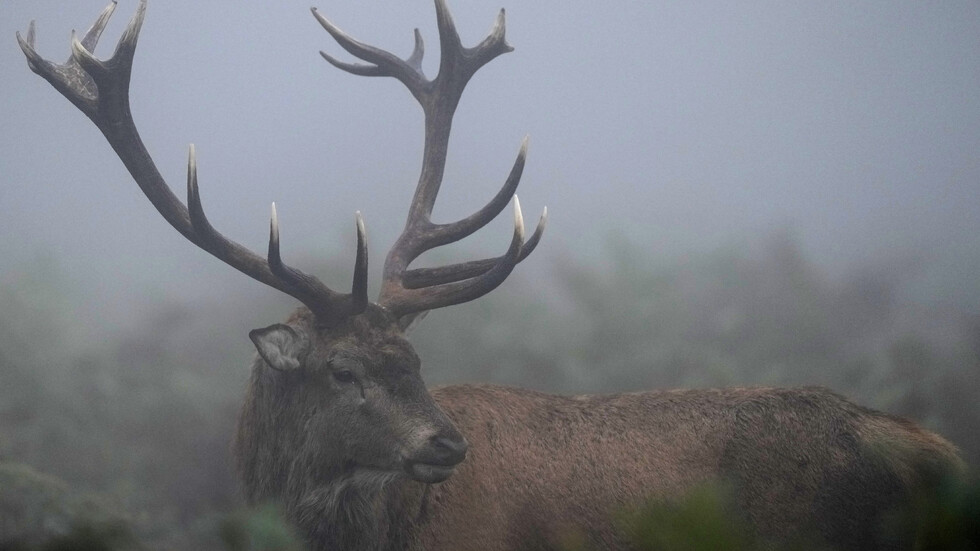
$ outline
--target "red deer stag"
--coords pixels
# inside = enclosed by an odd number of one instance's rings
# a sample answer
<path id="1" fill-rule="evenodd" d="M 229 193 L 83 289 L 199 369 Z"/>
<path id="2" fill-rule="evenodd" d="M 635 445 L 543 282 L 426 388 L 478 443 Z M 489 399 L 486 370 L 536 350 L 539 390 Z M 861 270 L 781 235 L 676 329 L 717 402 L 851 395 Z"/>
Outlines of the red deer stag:
<path id="1" fill-rule="evenodd" d="M 934 468 L 958 468 L 955 447 L 908 421 L 860 407 L 824 389 L 748 389 L 660 391 L 604 396 L 565 397 L 487 385 L 462 385 L 426 390 L 420 374 L 420 361 L 405 337 L 406 325 L 426 311 L 472 300 L 496 288 L 537 245 L 546 217 L 527 242 L 516 196 L 514 233 L 507 252 L 500 257 L 435 268 L 408 268 L 422 252 L 464 238 L 494 219 L 514 195 L 526 159 L 524 145 L 502 189 L 478 212 L 451 224 L 435 224 L 429 219 L 443 176 L 452 119 L 464 87 L 480 66 L 513 49 L 506 43 L 503 10 L 487 38 L 473 48 L 463 47 L 444 0 L 435 0 L 441 48 L 438 76 L 430 80 L 422 72 L 423 41 L 416 30 L 414 52 L 406 59 L 355 40 L 313 10 L 314 16 L 343 49 L 368 64 L 351 64 L 322 53 L 329 63 L 354 75 L 394 77 L 406 86 L 425 111 L 424 162 L 405 228 L 386 258 L 380 295 L 374 304 L 367 299 L 367 248 L 363 223 L 357 215 L 357 250 L 352 291 L 345 295 L 281 261 L 275 207 L 266 259 L 219 234 L 206 219 L 199 197 L 193 146 L 189 154 L 186 208 L 168 188 L 144 146 L 130 114 L 128 92 L 133 56 L 145 10 L 143 0 L 109 60 L 99 61 L 92 53 L 115 4 L 109 5 L 84 37 L 72 39 L 70 59 L 63 65 L 50 64 L 35 52 L 33 23 L 25 40 L 17 36 L 32 70 L 47 80 L 97 125 L 155 208 L 189 241 L 249 276 L 294 297 L 304 304 L 286 322 L 250 332 L 257 352 L 234 446 L 247 501 L 278 503 L 315 550 L 502 550 L 552 548 L 572 529 L 594 549 L 624 549 L 627 545 L 612 522 L 617 511 L 651 498 L 670 499 L 709 481 L 724 480 L 732 487 L 736 506 L 755 535 L 770 543 L 811 537 L 838 549 L 886 548 L 877 529 L 883 514 L 904 500 Z"/>

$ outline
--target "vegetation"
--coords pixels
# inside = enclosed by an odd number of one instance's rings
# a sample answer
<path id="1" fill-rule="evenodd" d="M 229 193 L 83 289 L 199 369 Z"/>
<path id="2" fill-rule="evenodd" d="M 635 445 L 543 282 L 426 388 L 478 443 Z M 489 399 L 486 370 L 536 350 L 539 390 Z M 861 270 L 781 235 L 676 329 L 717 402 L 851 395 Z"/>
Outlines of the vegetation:
<path id="1" fill-rule="evenodd" d="M 493 298 L 431 314 L 412 335 L 430 384 L 477 381 L 511 384 L 567 393 L 602 392 L 658 387 L 822 384 L 867 405 L 916 419 L 956 443 L 971 466 L 980 463 L 980 410 L 975 404 L 980 386 L 980 313 L 932 307 L 915 297 L 913 284 L 886 266 L 869 265 L 845 278 L 831 279 L 813 268 L 788 234 L 778 234 L 760 245 L 655 261 L 645 249 L 622 240 L 610 240 L 607 257 L 595 264 L 554 263 L 548 276 L 520 284 L 523 271 Z M 236 323 L 259 327 L 279 321 L 286 312 L 281 304 L 254 305 L 224 295 L 202 305 L 158 305 L 130 331 L 95 342 L 78 337 L 85 321 L 70 317 L 72 297 L 58 293 L 60 275 L 49 269 L 39 278 L 4 281 L 0 293 L 0 549 L 54 548 L 71 540 L 70 548 L 108 549 L 147 548 L 299 549 L 298 543 L 273 510 L 243 510 L 228 450 L 253 348 Z M 705 549 L 717 536 L 731 549 L 749 549 L 721 495 L 705 490 L 678 504 L 658 504 L 624 515 L 624 528 L 636 537 L 639 549 L 677 549 L 671 541 L 689 541 L 691 524 L 696 522 Z M 921 549 L 954 548 L 938 538 L 957 527 L 959 540 L 977 542 L 978 494 L 977 485 L 945 488 L 916 502 L 911 523 L 922 528 Z"/>
<path id="2" fill-rule="evenodd" d="M 635 510 L 625 511 L 622 517 L 623 530 L 636 551 L 705 551 L 723 549 L 731 551 L 750 551 L 773 548 L 772 542 L 755 541 L 749 534 L 732 501 L 730 488 L 715 484 L 700 487 L 675 502 L 652 501 Z M 908 508 L 896 511 L 878 528 L 894 542 L 906 542 L 901 548 L 911 548 L 917 551 L 964 551 L 980 548 L 980 483 L 938 476 L 934 485 L 915 498 Z M 779 551 L 825 551 L 816 538 L 784 543 L 775 547 Z"/>
<path id="3" fill-rule="evenodd" d="M 4 538 L 0 544 L 9 549 L 28 549 L 39 548 L 52 551 L 60 549 L 129 549 L 136 543 L 128 527 L 128 519 L 98 496 L 74 494 L 63 481 L 37 472 L 28 465 L 0 462 L 0 521 Z"/>

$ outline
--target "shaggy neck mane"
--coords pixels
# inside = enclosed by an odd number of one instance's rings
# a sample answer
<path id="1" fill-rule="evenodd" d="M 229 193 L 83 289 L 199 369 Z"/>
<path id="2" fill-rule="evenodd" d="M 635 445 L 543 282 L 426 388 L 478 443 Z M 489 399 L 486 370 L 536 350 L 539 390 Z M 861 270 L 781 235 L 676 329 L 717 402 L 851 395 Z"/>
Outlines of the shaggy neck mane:
<path id="1" fill-rule="evenodd" d="M 255 366 L 239 421 L 235 445 L 239 471 L 246 499 L 251 504 L 276 503 L 307 540 L 311 550 L 387 551 L 414 548 L 426 488 L 401 474 L 353 468 L 330 450 L 310 444 L 310 432 L 302 420 L 306 414 L 287 405 L 302 402 L 289 395 L 289 388 L 298 386 L 285 384 L 260 366 Z"/>
<path id="2" fill-rule="evenodd" d="M 411 499 L 414 493 L 404 477 L 397 474 L 357 470 L 341 476 L 307 494 L 290 512 L 290 516 L 305 533 L 313 549 L 332 550 L 372 551 L 413 549 L 417 534 L 417 523 L 421 509 L 418 499 Z"/>

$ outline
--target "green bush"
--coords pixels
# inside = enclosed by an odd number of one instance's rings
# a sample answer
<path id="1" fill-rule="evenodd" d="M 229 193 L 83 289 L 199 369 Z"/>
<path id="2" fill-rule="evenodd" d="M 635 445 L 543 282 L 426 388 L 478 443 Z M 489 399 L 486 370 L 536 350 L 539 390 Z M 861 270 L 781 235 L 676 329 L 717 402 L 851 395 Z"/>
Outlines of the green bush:
<path id="1" fill-rule="evenodd" d="M 49 551 L 64 550 L 118 550 L 135 548 L 135 541 L 128 525 L 128 519 L 103 497 L 72 492 L 65 482 L 52 476 L 43 474 L 26 465 L 0 462 L 0 548 Z"/>

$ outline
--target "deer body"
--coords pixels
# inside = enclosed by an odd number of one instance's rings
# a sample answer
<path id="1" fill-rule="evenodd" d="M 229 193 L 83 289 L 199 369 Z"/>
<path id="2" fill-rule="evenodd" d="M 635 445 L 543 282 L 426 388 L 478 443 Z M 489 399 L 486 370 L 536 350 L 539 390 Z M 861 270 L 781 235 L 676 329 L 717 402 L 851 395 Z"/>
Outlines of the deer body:
<path id="1" fill-rule="evenodd" d="M 557 548 L 580 537 L 592 549 L 629 549 L 620 527 L 615 526 L 616 516 L 651 499 L 673 500 L 700 486 L 720 482 L 732 488 L 732 498 L 742 520 L 762 542 L 787 543 L 801 540 L 842 549 L 877 549 L 886 515 L 893 513 L 937 471 L 959 468 L 955 449 L 947 442 L 909 422 L 855 405 L 825 389 L 738 388 L 713 390 L 679 390 L 568 397 L 492 385 L 460 385 L 434 388 L 430 395 L 469 442 L 469 453 L 450 479 L 431 487 L 404 477 L 369 482 L 346 497 L 354 502 L 372 502 L 355 521 L 328 514 L 308 515 L 287 507 L 297 524 L 325 548 L 512 551 Z M 290 501 L 287 496 L 274 493 L 250 496 L 257 501 Z M 334 480 L 322 480 L 323 486 L 309 491 L 333 495 Z M 303 457 L 297 450 L 283 450 L 283 457 Z"/>
<path id="2" fill-rule="evenodd" d="M 404 330 L 430 310 L 474 300 L 496 288 L 534 250 L 544 230 L 547 210 L 527 240 L 516 194 L 526 157 L 526 139 L 503 186 L 480 210 L 453 223 L 435 224 L 430 217 L 443 177 L 453 114 L 466 84 L 479 68 L 512 49 L 506 41 L 503 9 L 489 35 L 473 48 L 463 47 L 444 0 L 435 0 L 440 43 L 439 73 L 432 79 L 422 73 L 423 41 L 416 30 L 414 52 L 405 59 L 353 39 L 313 9 L 315 18 L 343 49 L 367 64 L 342 62 L 321 51 L 327 62 L 351 74 L 397 78 L 418 102 L 425 114 L 425 141 L 421 172 L 403 232 L 386 255 L 380 292 L 374 303 L 368 299 L 368 249 L 364 221 L 356 215 L 357 244 L 351 293 L 335 292 L 315 277 L 285 264 L 280 256 L 278 216 L 273 202 L 267 255 L 259 255 L 219 233 L 207 219 L 201 202 L 193 145 L 189 151 L 186 204 L 173 194 L 144 146 L 130 112 L 128 93 L 136 44 L 147 4 L 142 0 L 110 59 L 102 61 L 92 53 L 117 3 L 112 2 L 80 40 L 73 35 L 70 60 L 59 66 L 44 59 L 34 50 L 34 25 L 18 40 L 30 66 L 95 123 L 160 215 L 189 241 L 248 276 L 297 299 L 304 305 L 289 320 L 249 333 L 257 351 L 234 445 L 245 496 L 252 503 L 274 501 L 316 550 L 505 550 L 553 548 L 568 534 L 580 535 L 596 549 L 622 549 L 626 545 L 613 523 L 615 513 L 649 499 L 675 499 L 699 485 L 719 480 L 730 485 L 739 512 L 758 536 L 775 542 L 808 535 L 843 549 L 872 549 L 880 545 L 875 531 L 882 515 L 903 502 L 929 472 L 958 466 L 953 446 L 911 423 L 856 406 L 825 390 L 747 389 L 657 392 L 589 397 L 561 397 L 490 386 L 451 386 L 429 392 L 421 379 L 421 362 L 406 338 Z M 432 268 L 409 268 L 423 252 L 460 240 L 489 223 L 514 199 L 514 234 L 502 256 Z"/>
<path id="3" fill-rule="evenodd" d="M 825 389 L 735 388 L 731 389 L 654 391 L 602 396 L 563 397 L 510 388 L 465 385 L 435 389 L 432 394 L 470 443 L 470 452 L 453 477 L 430 491 L 430 524 L 424 533 L 427 549 L 556 549 L 571 536 L 583 537 L 589 549 L 628 549 L 613 521 L 617 515 L 650 499 L 672 500 L 706 484 L 721 483 L 730 486 L 735 507 L 758 538 L 771 542 L 808 541 L 831 545 L 835 549 L 876 549 L 884 515 L 894 512 L 937 471 L 959 468 L 954 446 L 909 422 L 860 407 Z"/>

